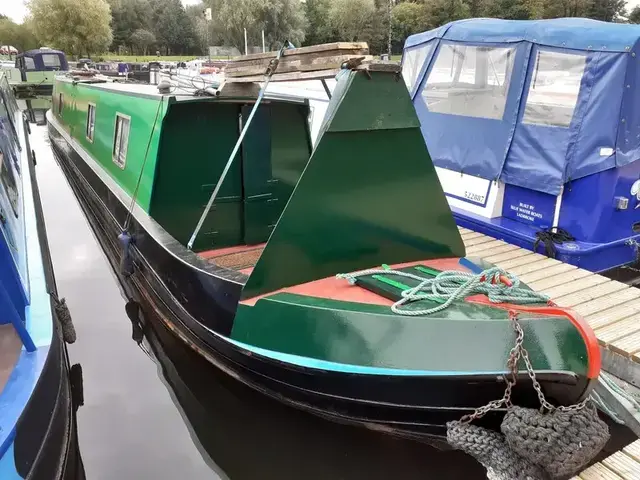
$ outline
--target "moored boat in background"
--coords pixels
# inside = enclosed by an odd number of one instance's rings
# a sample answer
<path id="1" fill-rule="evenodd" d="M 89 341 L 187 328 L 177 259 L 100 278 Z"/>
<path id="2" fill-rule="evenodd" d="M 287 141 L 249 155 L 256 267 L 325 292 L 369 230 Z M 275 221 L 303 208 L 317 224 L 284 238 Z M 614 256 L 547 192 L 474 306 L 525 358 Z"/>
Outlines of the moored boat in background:
<path id="1" fill-rule="evenodd" d="M 638 263 L 640 232 L 640 118 L 635 107 L 640 91 L 637 81 L 640 29 L 637 25 L 609 23 L 587 19 L 572 18 L 531 21 L 512 21 L 496 19 L 466 19 L 408 37 L 404 48 L 403 73 L 436 169 L 458 224 L 509 243 L 504 250 L 515 244 L 585 269 L 635 284 L 640 281 Z"/>

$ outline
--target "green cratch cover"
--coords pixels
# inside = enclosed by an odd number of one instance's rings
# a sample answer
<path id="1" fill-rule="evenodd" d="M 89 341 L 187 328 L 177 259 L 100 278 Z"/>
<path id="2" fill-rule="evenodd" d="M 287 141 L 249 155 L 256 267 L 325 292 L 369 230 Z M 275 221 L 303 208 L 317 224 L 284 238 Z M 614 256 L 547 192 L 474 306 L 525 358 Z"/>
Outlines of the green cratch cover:
<path id="1" fill-rule="evenodd" d="M 401 76 L 395 72 L 344 70 L 328 108 L 316 147 L 265 249 L 243 291 L 244 299 L 290 286 L 330 276 L 380 265 L 444 257 L 461 257 L 465 255 L 464 246 L 427 150 L 410 97 Z"/>

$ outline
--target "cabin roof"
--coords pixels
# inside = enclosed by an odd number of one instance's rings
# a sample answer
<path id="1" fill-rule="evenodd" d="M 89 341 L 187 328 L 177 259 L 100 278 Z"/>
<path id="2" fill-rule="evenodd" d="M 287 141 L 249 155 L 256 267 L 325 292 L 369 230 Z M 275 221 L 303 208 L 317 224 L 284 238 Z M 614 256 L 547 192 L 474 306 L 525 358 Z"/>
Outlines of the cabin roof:
<path id="1" fill-rule="evenodd" d="M 215 100 L 221 97 L 206 96 L 196 95 L 193 91 L 180 87 L 172 87 L 169 93 L 159 93 L 157 85 L 152 84 L 132 83 L 104 81 L 97 81 L 90 79 L 86 81 L 81 80 L 76 83 L 85 85 L 89 88 L 93 88 L 128 94 L 141 97 L 150 98 L 173 97 L 176 101 Z M 307 103 L 306 98 L 300 96 L 277 92 L 271 92 L 267 91 L 264 96 L 265 100 L 280 101 L 292 103 Z M 76 82 L 72 77 L 59 77 L 55 80 L 71 83 Z M 225 99 L 242 98 L 240 97 L 226 97 Z"/>
<path id="2" fill-rule="evenodd" d="M 60 54 L 64 56 L 64 52 L 57 50 L 45 48 L 46 49 L 35 49 L 23 52 L 17 56 L 21 57 L 25 56 L 29 57 L 33 57 L 37 55 L 46 54 Z"/>
<path id="3" fill-rule="evenodd" d="M 539 20 L 507 20 L 488 18 L 475 18 L 451 22 L 435 29 L 408 37 L 405 44 L 405 49 L 438 38 L 452 41 L 482 43 L 515 43 L 524 41 L 552 47 L 582 50 L 602 50 L 618 52 L 630 51 L 640 38 L 640 25 L 612 23 L 583 18 L 563 18 Z"/>

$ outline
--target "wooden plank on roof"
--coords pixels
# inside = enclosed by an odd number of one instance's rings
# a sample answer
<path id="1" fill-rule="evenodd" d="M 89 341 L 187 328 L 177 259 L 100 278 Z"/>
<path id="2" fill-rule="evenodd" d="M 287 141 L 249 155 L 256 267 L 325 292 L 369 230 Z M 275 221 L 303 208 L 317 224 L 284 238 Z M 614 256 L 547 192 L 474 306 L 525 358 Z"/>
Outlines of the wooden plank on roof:
<path id="1" fill-rule="evenodd" d="M 568 272 L 577 270 L 577 267 L 569 264 L 563 263 L 558 263 L 558 264 L 551 266 L 544 270 L 533 271 L 520 276 L 520 279 L 529 285 L 534 282 L 544 279 L 562 274 Z"/>
<path id="2" fill-rule="evenodd" d="M 595 330 L 602 328 L 620 321 L 630 316 L 635 316 L 640 310 L 640 291 L 639 296 L 625 303 L 617 304 L 614 306 L 585 317 L 590 326 Z"/>
<path id="3" fill-rule="evenodd" d="M 512 273 L 519 276 L 532 272 L 549 268 L 550 267 L 562 263 L 552 258 L 546 258 L 536 262 L 518 266 L 513 268 L 508 269 Z"/>
<path id="4" fill-rule="evenodd" d="M 458 230 L 462 233 L 469 232 L 473 232 L 473 230 L 470 230 L 466 228 L 459 226 L 457 226 Z"/>
<path id="5" fill-rule="evenodd" d="M 365 42 L 333 42 L 331 43 L 320 44 L 310 46 L 284 50 L 283 56 L 289 56 L 314 53 L 326 51 L 339 50 L 364 49 L 368 49 L 368 44 Z M 228 63 L 247 61 L 258 59 L 268 59 L 275 58 L 278 52 L 276 51 L 270 51 L 272 52 L 256 53 L 235 57 Z"/>
<path id="6" fill-rule="evenodd" d="M 603 343 L 611 343 L 636 332 L 640 331 L 640 319 L 635 316 L 628 317 L 618 322 L 609 325 L 596 331 L 597 338 Z"/>
<path id="7" fill-rule="evenodd" d="M 504 242 L 499 240 L 492 240 L 492 241 L 473 246 L 466 249 L 467 256 L 473 255 L 476 256 L 482 256 L 480 252 L 493 249 L 501 246 L 508 245 Z"/>
<path id="8" fill-rule="evenodd" d="M 280 61 L 275 72 L 277 74 L 297 72 L 304 72 L 319 71 L 333 69 L 340 69 L 345 62 L 356 59 L 363 63 L 372 61 L 373 57 L 367 54 L 365 50 L 352 50 L 350 51 L 335 51 L 324 53 L 311 54 L 292 57 L 283 57 Z M 243 62 L 239 64 L 227 64 L 224 71 L 225 79 L 258 75 L 264 76 L 270 60 L 255 60 L 253 65 L 248 62 Z"/>
<path id="9" fill-rule="evenodd" d="M 546 276 L 538 275 L 542 278 L 532 282 L 527 282 L 530 288 L 537 291 L 541 291 L 552 287 L 559 286 L 575 281 L 588 276 L 593 275 L 591 271 L 575 268 L 567 270 L 563 269 L 562 273 L 558 274 L 551 272 Z"/>
<path id="10" fill-rule="evenodd" d="M 499 262 L 498 266 L 506 270 L 510 270 L 515 267 L 532 263 L 544 260 L 546 257 L 540 255 L 523 249 L 524 254 L 523 255 L 513 259 Z"/>
<path id="11" fill-rule="evenodd" d="M 640 463 L 639 463 L 629 456 L 622 452 L 616 452 L 616 453 L 606 458 L 601 463 L 617 474 L 625 480 L 636 480 L 640 479 Z"/>
<path id="12" fill-rule="evenodd" d="M 584 472 L 580 473 L 578 478 L 581 480 L 623 480 L 621 477 L 601 463 L 597 463 L 588 468 Z"/>
<path id="13" fill-rule="evenodd" d="M 564 283 L 543 289 L 542 292 L 548 295 L 552 298 L 557 298 L 584 290 L 588 288 L 603 284 L 611 281 L 611 279 L 598 275 L 592 274 L 576 280 L 564 282 Z"/>
<path id="14" fill-rule="evenodd" d="M 620 282 L 614 281 L 609 281 L 609 282 L 594 286 L 575 293 L 569 294 L 552 299 L 560 306 L 571 307 L 594 300 L 612 293 L 627 289 L 629 289 L 629 286 Z"/>
<path id="15" fill-rule="evenodd" d="M 597 312 L 600 312 L 629 301 L 636 299 L 640 296 L 640 291 L 635 288 L 629 288 L 612 294 L 606 295 L 597 299 L 575 306 L 574 310 L 582 316 L 587 317 Z"/>

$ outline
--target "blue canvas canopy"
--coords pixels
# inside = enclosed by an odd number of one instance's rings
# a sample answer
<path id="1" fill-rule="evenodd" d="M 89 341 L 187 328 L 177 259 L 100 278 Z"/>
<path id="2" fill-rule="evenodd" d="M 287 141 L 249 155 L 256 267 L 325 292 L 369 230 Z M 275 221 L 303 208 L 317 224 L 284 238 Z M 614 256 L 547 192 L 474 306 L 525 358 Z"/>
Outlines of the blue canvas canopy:
<path id="1" fill-rule="evenodd" d="M 556 195 L 567 182 L 612 168 L 620 167 L 640 159 L 640 108 L 633 107 L 640 104 L 640 66 L 640 25 L 616 24 L 578 18 L 530 21 L 515 21 L 495 19 L 470 19 L 453 22 L 433 30 L 408 37 L 405 44 L 403 58 L 403 75 L 412 96 L 430 153 L 436 166 Z"/>

